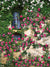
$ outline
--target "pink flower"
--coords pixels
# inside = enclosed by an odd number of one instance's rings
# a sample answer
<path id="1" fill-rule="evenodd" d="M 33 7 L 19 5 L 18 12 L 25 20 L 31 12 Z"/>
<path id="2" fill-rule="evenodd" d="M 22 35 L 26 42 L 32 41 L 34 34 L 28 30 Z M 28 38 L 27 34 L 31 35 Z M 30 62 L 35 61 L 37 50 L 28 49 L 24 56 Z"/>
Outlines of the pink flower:
<path id="1" fill-rule="evenodd" d="M 17 65 L 17 63 L 14 64 Z"/>
<path id="2" fill-rule="evenodd" d="M 48 66 L 49 66 L 48 62 L 47 65 Z"/>
<path id="3" fill-rule="evenodd" d="M 21 18 L 24 16 L 20 15 L 20 19 Z"/>
<path id="4" fill-rule="evenodd" d="M 50 56 L 47 58 L 50 59 Z"/>
<path id="5" fill-rule="evenodd" d="M 12 52 L 11 48 L 10 50 L 9 48 L 10 54 Z"/>
<path id="6" fill-rule="evenodd" d="M 43 19 L 45 20 L 46 18 L 44 15 Z"/>
<path id="7" fill-rule="evenodd" d="M 40 31 L 35 31 L 38 33 L 40 33 Z"/>
<path id="8" fill-rule="evenodd" d="M 46 30 L 44 29 L 41 31 L 44 32 Z"/>
<path id="9" fill-rule="evenodd" d="M 36 65 L 39 66 L 39 63 Z"/>
<path id="10" fill-rule="evenodd" d="M 47 47 L 48 45 L 49 44 L 44 45 Z"/>
<path id="11" fill-rule="evenodd" d="M 4 37 L 5 35 L 6 34 L 1 35 Z"/>
<path id="12" fill-rule="evenodd" d="M 12 34 L 12 38 L 14 35 L 15 34 Z"/>
<path id="13" fill-rule="evenodd" d="M 34 62 L 34 58 L 32 61 Z"/>
<path id="14" fill-rule="evenodd" d="M 20 38 L 17 39 L 20 40 Z"/>
<path id="15" fill-rule="evenodd" d="M 7 42 L 4 43 L 7 44 Z"/>
<path id="16" fill-rule="evenodd" d="M 42 28 L 42 25 L 39 25 L 39 28 Z"/>
<path id="17" fill-rule="evenodd" d="M 30 20 L 31 22 L 31 19 Z"/>
<path id="18" fill-rule="evenodd" d="M 8 32 L 8 35 L 12 33 L 10 32 Z"/>
<path id="19" fill-rule="evenodd" d="M 27 20 L 29 20 L 29 17 L 27 17 Z"/>
<path id="20" fill-rule="evenodd" d="M 41 62 L 40 58 L 38 58 L 39 62 Z"/>
<path id="21" fill-rule="evenodd" d="M 28 41 L 30 39 L 28 38 L 25 40 Z"/>
<path id="22" fill-rule="evenodd" d="M 10 56 L 10 54 L 7 55 Z"/>
<path id="23" fill-rule="evenodd" d="M 28 43 L 26 41 L 26 46 L 28 46 Z"/>
<path id="24" fill-rule="evenodd" d="M 4 55 L 4 57 L 7 57 L 7 55 Z"/>
<path id="25" fill-rule="evenodd" d="M 14 53 L 16 50 L 17 49 L 14 49 Z"/>
<path id="26" fill-rule="evenodd" d="M 35 19 L 35 21 L 39 21 L 39 19 Z"/>
<path id="27" fill-rule="evenodd" d="M 43 35 L 40 36 L 43 37 Z"/>
<path id="28" fill-rule="evenodd" d="M 33 23 L 33 21 L 30 22 Z"/>
<path id="29" fill-rule="evenodd" d="M 27 23 L 29 23 L 28 20 Z"/>
<path id="30" fill-rule="evenodd" d="M 37 58 L 38 57 L 35 57 L 35 61 Z"/>
<path id="31" fill-rule="evenodd" d="M 40 8 L 38 8 L 38 11 L 40 11 Z"/>
<path id="32" fill-rule="evenodd" d="M 37 17 L 39 17 L 39 13 L 37 13 Z"/>
<path id="33" fill-rule="evenodd" d="M 26 19 L 25 17 L 23 20 L 23 23 Z"/>
<path id="34" fill-rule="evenodd" d="M 24 24 L 21 24 L 22 28 Z"/>
<path id="35" fill-rule="evenodd" d="M 28 24 L 24 23 L 25 26 L 28 26 L 26 25 Z"/>
<path id="36" fill-rule="evenodd" d="M 12 26 L 13 29 L 16 27 Z"/>
<path id="37" fill-rule="evenodd" d="M 21 39 L 24 40 L 24 38 Z"/>
<path id="38" fill-rule="evenodd" d="M 11 28 L 8 29 L 11 30 Z"/>
<path id="39" fill-rule="evenodd" d="M 33 23 L 33 26 L 35 26 L 35 23 Z"/>
<path id="40" fill-rule="evenodd" d="M 17 43 L 17 41 L 15 40 L 16 45 Z"/>
<path id="41" fill-rule="evenodd" d="M 27 36 L 25 33 L 25 38 Z"/>
<path id="42" fill-rule="evenodd" d="M 46 62 L 43 61 L 42 63 L 44 64 Z"/>
<path id="43" fill-rule="evenodd" d="M 32 9 L 31 12 L 33 12 Z"/>
<path id="44" fill-rule="evenodd" d="M 48 32 L 48 28 L 46 28 L 47 30 Z"/>
<path id="45" fill-rule="evenodd" d="M 41 57 L 43 58 L 45 56 L 42 55 Z"/>
<path id="46" fill-rule="evenodd" d="M 30 12 L 30 10 L 27 11 Z"/>
<path id="47" fill-rule="evenodd" d="M 27 65 L 23 64 L 24 67 Z"/>
<path id="48" fill-rule="evenodd" d="M 35 38 L 37 35 L 38 34 L 34 34 Z"/>
<path id="49" fill-rule="evenodd" d="M 50 30 L 49 31 L 50 33 Z"/>
<path id="50" fill-rule="evenodd" d="M 21 49 L 24 50 L 24 48 Z"/>
<path id="51" fill-rule="evenodd" d="M 44 37 L 46 37 L 46 34 L 43 34 Z"/>
<path id="52" fill-rule="evenodd" d="M 8 43 L 11 44 L 11 42 Z"/>
<path id="53" fill-rule="evenodd" d="M 44 21 L 40 21 L 40 25 L 42 22 Z"/>

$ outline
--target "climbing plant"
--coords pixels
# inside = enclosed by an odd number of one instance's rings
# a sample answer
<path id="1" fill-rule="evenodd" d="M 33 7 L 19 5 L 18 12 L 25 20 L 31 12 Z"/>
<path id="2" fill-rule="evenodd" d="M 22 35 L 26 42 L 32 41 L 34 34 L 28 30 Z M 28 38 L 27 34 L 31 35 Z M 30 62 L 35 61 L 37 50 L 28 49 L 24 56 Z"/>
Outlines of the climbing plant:
<path id="1" fill-rule="evenodd" d="M 36 42 L 33 37 L 38 38 L 35 40 L 39 40 L 44 37 L 50 36 L 50 27 L 49 25 L 50 23 L 45 22 L 46 18 L 47 15 L 49 14 L 49 10 L 48 10 L 47 10 L 46 14 L 48 12 L 48 14 L 45 16 L 44 17 L 45 14 L 42 14 L 42 16 L 41 18 L 41 13 L 44 13 L 44 12 L 42 12 L 44 7 L 42 8 L 39 7 L 40 3 L 38 2 L 42 2 L 39 0 L 40 1 L 34 0 L 33 0 L 34 2 L 33 1 L 34 5 L 32 6 L 31 2 L 32 4 L 32 0 L 28 0 L 22 1 L 24 0 L 20 1 L 22 0 L 1 0 L 0 3 L 1 7 L 0 5 L 0 40 L 1 38 L 0 45 L 0 67 L 2 67 L 3 64 L 4 66 L 5 67 L 12 67 L 10 66 L 15 67 L 28 67 L 32 65 L 34 66 L 45 67 L 49 67 L 50 65 L 50 58 L 48 48 L 48 44 L 43 44 L 45 45 Z M 13 15 L 12 15 L 14 11 L 20 12 L 20 19 L 22 20 L 20 30 L 21 28 L 21 31 L 17 30 L 17 32 L 22 34 L 22 37 L 20 38 L 17 39 L 19 40 L 14 39 L 14 34 L 12 33 L 14 33 L 13 29 L 14 31 L 14 26 L 12 26 L 12 29 L 7 27 L 9 26 L 9 25 L 12 20 L 13 22 Z M 36 56 L 38 57 L 34 56 L 32 58 L 31 53 L 28 53 L 27 51 L 32 45 L 33 49 L 37 48 L 38 49 L 39 47 L 43 49 L 42 50 L 45 52 L 44 55 L 41 56 L 41 55 Z M 23 32 L 26 31 L 29 29 L 29 25 L 31 25 L 31 30 L 35 33 L 32 33 L 32 37 L 29 37 L 28 34 L 30 33 L 26 34 Z M 45 5 L 46 7 L 46 3 L 50 2 L 46 0 Z M 18 52 L 20 53 L 18 57 L 17 56 L 17 52 Z M 23 59 L 23 57 L 25 57 L 25 55 L 28 57 Z M 35 5 L 37 4 L 35 3 L 39 3 L 38 6 Z M 33 9 L 31 9 L 31 6 L 35 8 Z M 47 5 L 48 9 L 49 9 L 50 7 L 48 6 Z M 4 59 L 4 62 L 1 61 Z M 45 11 L 45 9 L 43 10 Z"/>

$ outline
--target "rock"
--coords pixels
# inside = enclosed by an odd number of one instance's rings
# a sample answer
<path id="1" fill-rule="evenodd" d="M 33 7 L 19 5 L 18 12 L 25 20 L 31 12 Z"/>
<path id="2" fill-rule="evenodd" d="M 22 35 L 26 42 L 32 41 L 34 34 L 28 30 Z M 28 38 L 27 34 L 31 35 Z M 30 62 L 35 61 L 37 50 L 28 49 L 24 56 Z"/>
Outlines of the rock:
<path id="1" fill-rule="evenodd" d="M 6 62 L 8 58 L 6 57 L 4 57 L 5 51 L 1 53 L 1 62 L 2 64 L 6 64 Z"/>
<path id="2" fill-rule="evenodd" d="M 31 54 L 31 56 L 40 56 L 40 57 L 46 52 L 42 50 L 42 47 L 39 48 L 32 48 L 34 49 L 29 48 L 26 52 Z"/>
<path id="3" fill-rule="evenodd" d="M 13 58 L 15 59 L 19 57 L 20 53 L 21 52 L 13 52 Z"/>

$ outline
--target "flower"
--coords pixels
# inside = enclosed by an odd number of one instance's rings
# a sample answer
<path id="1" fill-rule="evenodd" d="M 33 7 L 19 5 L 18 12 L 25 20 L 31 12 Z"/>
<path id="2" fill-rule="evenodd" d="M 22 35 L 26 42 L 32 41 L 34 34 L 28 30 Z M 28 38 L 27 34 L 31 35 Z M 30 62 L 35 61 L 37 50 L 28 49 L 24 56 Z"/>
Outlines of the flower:
<path id="1" fill-rule="evenodd" d="M 17 65 L 17 63 L 14 64 Z"/>
<path id="2" fill-rule="evenodd" d="M 35 21 L 39 21 L 39 19 L 35 19 Z"/>
<path id="3" fill-rule="evenodd" d="M 47 30 L 48 32 L 48 28 L 46 28 Z"/>
<path id="4" fill-rule="evenodd" d="M 29 20 L 29 17 L 27 17 L 27 20 Z"/>
<path id="5" fill-rule="evenodd" d="M 43 19 L 44 20 L 47 18 L 44 16 Z"/>
<path id="6" fill-rule="evenodd" d="M 20 15 L 20 19 L 21 18 L 24 16 Z"/>
<path id="7" fill-rule="evenodd" d="M 40 11 L 40 8 L 38 8 L 38 11 Z"/>
<path id="8" fill-rule="evenodd" d="M 26 37 L 28 35 L 25 34 L 24 36 Z"/>
<path id="9" fill-rule="evenodd" d="M 11 28 L 8 29 L 11 30 Z"/>
<path id="10" fill-rule="evenodd" d="M 37 13 L 37 17 L 39 17 L 39 13 Z"/>
<path id="11" fill-rule="evenodd" d="M 20 40 L 20 38 L 17 39 Z"/>
<path id="12" fill-rule="evenodd" d="M 50 56 L 47 58 L 50 59 Z"/>
<path id="13" fill-rule="evenodd" d="M 46 34 L 43 34 L 44 37 L 46 37 Z"/>
<path id="14" fill-rule="evenodd" d="M 34 62 L 34 58 L 32 61 Z"/>
<path id="15" fill-rule="evenodd" d="M 50 33 L 50 30 L 49 31 Z"/>
<path id="16" fill-rule="evenodd" d="M 24 38 L 21 39 L 24 40 Z"/>
<path id="17" fill-rule="evenodd" d="M 4 37 L 5 35 L 6 34 L 1 35 Z"/>
<path id="18" fill-rule="evenodd" d="M 35 26 L 35 23 L 33 23 L 33 26 Z"/>
<path id="19" fill-rule="evenodd" d="M 16 27 L 12 26 L 13 29 Z"/>
<path id="20" fill-rule="evenodd" d="M 45 56 L 42 55 L 41 57 L 43 58 Z"/>
<path id="21" fill-rule="evenodd" d="M 14 53 L 16 50 L 17 49 L 14 49 Z"/>
<path id="22" fill-rule="evenodd" d="M 36 65 L 39 66 L 39 63 Z"/>
<path id="23" fill-rule="evenodd" d="M 48 62 L 47 65 L 48 66 L 49 66 Z"/>
<path id="24" fill-rule="evenodd" d="M 44 64 L 46 62 L 43 61 L 42 63 Z"/>

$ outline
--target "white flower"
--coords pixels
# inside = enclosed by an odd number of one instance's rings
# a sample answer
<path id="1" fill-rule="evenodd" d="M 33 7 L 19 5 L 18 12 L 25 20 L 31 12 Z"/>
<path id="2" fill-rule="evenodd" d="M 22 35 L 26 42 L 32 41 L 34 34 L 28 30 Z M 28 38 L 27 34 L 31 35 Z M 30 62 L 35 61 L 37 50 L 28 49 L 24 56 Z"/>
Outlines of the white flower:
<path id="1" fill-rule="evenodd" d="M 27 8 L 26 10 L 28 11 L 30 9 Z"/>
<path id="2" fill-rule="evenodd" d="M 9 10 L 9 7 L 6 8 Z"/>
<path id="3" fill-rule="evenodd" d="M 4 1 L 6 2 L 7 0 Z"/>
<path id="4" fill-rule="evenodd" d="M 4 7 L 1 8 L 4 9 Z"/>
<path id="5" fill-rule="evenodd" d="M 22 3 L 25 4 L 25 2 Z"/>
<path id="6" fill-rule="evenodd" d="M 32 9 L 34 8 L 33 6 Z"/>
<path id="7" fill-rule="evenodd" d="M 43 8 L 43 5 L 41 3 L 40 7 Z"/>
<path id="8" fill-rule="evenodd" d="M 27 12 L 25 12 L 25 15 L 27 15 Z"/>
<path id="9" fill-rule="evenodd" d="M 1 3 L 3 4 L 5 2 L 2 1 Z"/>
<path id="10" fill-rule="evenodd" d="M 49 5 L 49 3 L 46 4 Z"/>
<path id="11" fill-rule="evenodd" d="M 27 0 L 26 0 L 27 2 L 29 1 Z"/>
<path id="12" fill-rule="evenodd" d="M 34 1 L 35 0 L 32 0 L 31 3 L 31 5 Z"/>
<path id="13" fill-rule="evenodd" d="M 1 14 L 0 16 L 1 18 Z"/>
<path id="14" fill-rule="evenodd" d="M 13 4 L 15 4 L 15 1 L 13 1 Z"/>
<path id="15" fill-rule="evenodd" d="M 50 0 L 49 0 L 49 1 L 50 1 Z"/>
<path id="16" fill-rule="evenodd" d="M 42 1 L 41 4 L 44 4 L 44 1 Z"/>
<path id="17" fill-rule="evenodd" d="M 20 3 L 17 4 L 20 5 Z"/>

